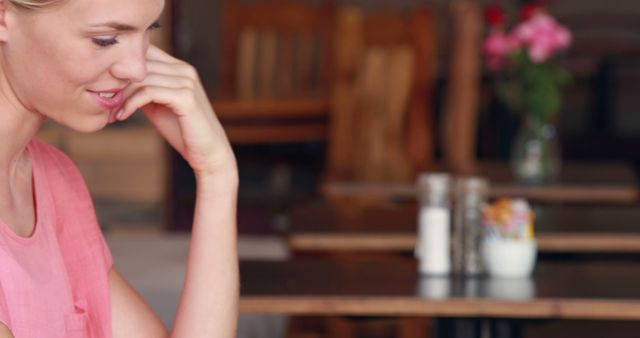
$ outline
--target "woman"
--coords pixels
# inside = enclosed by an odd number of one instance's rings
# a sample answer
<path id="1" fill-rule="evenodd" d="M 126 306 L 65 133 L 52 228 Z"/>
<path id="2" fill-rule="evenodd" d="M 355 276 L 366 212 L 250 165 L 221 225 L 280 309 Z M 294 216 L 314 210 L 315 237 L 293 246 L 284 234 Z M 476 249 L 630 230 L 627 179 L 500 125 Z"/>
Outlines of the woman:
<path id="1" fill-rule="evenodd" d="M 170 335 L 159 320 L 111 264 L 111 257 L 98 226 L 87 190 L 75 166 L 61 152 L 33 138 L 44 121 L 50 119 L 77 131 L 96 131 L 111 123 L 126 120 L 139 108 L 163 136 L 190 164 L 197 178 L 197 199 L 189 257 L 183 293 L 171 337 L 230 337 L 234 335 L 237 309 L 238 281 L 235 228 L 235 213 L 238 179 L 234 156 L 194 69 L 149 44 L 149 36 L 164 5 L 163 0 L 0 0 L 0 207 L 0 337 L 164 337 Z"/>

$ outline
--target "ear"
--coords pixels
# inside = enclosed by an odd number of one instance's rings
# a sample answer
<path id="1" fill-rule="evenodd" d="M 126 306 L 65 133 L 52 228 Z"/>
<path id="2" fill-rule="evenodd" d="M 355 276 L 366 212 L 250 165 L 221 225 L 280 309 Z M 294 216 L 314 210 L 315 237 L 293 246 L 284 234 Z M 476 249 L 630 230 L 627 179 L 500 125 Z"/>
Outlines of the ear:
<path id="1" fill-rule="evenodd" d="M 0 0 L 0 42 L 6 42 L 8 37 L 8 33 L 7 29 L 6 18 L 8 7 L 8 1 L 10 0 Z"/>

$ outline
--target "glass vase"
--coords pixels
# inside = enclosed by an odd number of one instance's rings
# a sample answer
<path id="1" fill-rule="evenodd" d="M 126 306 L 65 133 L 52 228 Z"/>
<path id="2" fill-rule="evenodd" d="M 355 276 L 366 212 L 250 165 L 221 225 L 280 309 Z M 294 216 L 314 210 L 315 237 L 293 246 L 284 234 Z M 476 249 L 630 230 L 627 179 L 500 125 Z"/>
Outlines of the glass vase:
<path id="1" fill-rule="evenodd" d="M 544 123 L 528 116 L 524 120 L 513 144 L 511 156 L 511 164 L 515 176 L 518 181 L 531 184 L 535 184 L 555 181 L 559 178 L 561 163 L 561 159 L 559 143 L 555 126 L 550 123 Z"/>

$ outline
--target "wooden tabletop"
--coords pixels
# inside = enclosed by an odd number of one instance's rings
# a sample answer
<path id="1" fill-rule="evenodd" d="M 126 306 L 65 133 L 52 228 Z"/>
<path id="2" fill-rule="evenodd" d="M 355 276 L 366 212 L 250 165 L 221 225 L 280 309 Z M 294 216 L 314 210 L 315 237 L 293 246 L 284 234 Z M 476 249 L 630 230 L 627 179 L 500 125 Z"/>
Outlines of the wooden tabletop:
<path id="1" fill-rule="evenodd" d="M 640 320 L 640 270 L 637 265 L 627 262 L 605 262 L 539 263 L 531 279 L 450 278 L 422 278 L 417 274 L 415 262 L 411 260 L 377 261 L 349 261 L 311 260 L 307 259 L 279 262 L 241 262 L 241 288 L 240 311 L 246 313 L 270 313 L 304 315 L 356 315 L 486 317 L 521 318 L 548 318 L 618 320 Z"/>
<path id="2" fill-rule="evenodd" d="M 638 179 L 632 167 L 626 164 L 618 162 L 604 163 L 592 163 L 568 162 L 563 164 L 560 179 L 556 182 L 533 185 L 520 183 L 515 180 L 508 164 L 500 162 L 483 162 L 478 165 L 478 175 L 486 177 L 490 180 L 490 197 L 510 196 L 527 198 L 531 200 L 547 202 L 610 203 L 630 203 L 638 200 Z M 388 184 L 341 182 L 330 182 L 323 188 L 327 194 L 338 196 L 361 195 L 386 197 L 415 198 L 416 190 L 414 184 Z"/>
<path id="3" fill-rule="evenodd" d="M 415 206 L 379 207 L 366 209 L 356 214 L 343 214 L 325 204 L 320 203 L 294 209 L 291 215 L 291 224 L 288 234 L 289 246 L 295 251 L 390 251 L 408 252 L 414 249 L 416 241 L 417 211 Z M 540 252 L 561 252 L 578 253 L 582 252 L 617 253 L 640 253 L 640 206 L 630 205 L 587 206 L 566 205 L 562 206 L 545 206 L 535 207 L 536 215 L 536 238 Z"/>

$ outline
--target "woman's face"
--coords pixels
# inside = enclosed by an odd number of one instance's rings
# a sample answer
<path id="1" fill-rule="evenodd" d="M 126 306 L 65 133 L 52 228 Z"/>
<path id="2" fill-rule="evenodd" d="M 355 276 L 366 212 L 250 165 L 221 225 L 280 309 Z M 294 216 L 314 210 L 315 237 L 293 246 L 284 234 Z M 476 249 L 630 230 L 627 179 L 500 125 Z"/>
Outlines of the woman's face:
<path id="1" fill-rule="evenodd" d="M 3 94 L 15 96 L 18 104 L 31 111 L 39 113 L 73 129 L 80 131 L 91 131 L 100 129 L 107 123 L 110 114 L 118 110 L 126 98 L 123 90 L 131 83 L 143 80 L 146 75 L 146 53 L 149 43 L 149 31 L 155 25 L 164 5 L 164 0 L 67 0 L 58 5 L 41 10 L 21 10 L 11 6 L 4 13 L 5 30 L 2 40 L 2 70 L 12 93 Z"/>

